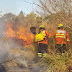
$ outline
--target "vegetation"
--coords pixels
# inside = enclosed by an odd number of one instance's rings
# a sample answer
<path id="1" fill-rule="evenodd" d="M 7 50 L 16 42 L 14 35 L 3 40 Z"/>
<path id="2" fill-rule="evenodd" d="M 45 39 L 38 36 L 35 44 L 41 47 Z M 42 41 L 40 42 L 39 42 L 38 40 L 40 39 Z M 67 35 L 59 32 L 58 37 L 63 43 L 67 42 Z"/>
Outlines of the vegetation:
<path id="1" fill-rule="evenodd" d="M 56 29 L 58 24 L 61 23 L 65 24 L 64 25 L 64 27 L 68 32 L 70 36 L 70 42 L 67 46 L 68 51 L 64 54 L 60 55 L 58 54 L 54 54 L 56 53 L 55 44 L 55 43 L 54 39 L 49 39 L 48 46 L 48 54 L 40 60 L 41 61 L 37 63 L 41 66 L 45 66 L 44 72 L 71 72 L 72 68 L 72 17 L 67 14 L 66 12 L 62 11 L 56 12 L 58 13 L 53 13 L 49 15 L 47 15 L 44 17 L 39 16 L 36 14 L 32 12 L 31 13 L 26 15 L 25 17 L 23 13 L 22 10 L 18 16 L 17 16 L 10 13 L 8 14 L 6 14 L 2 17 L 0 19 L 4 19 L 7 25 L 8 23 L 12 25 L 12 28 L 15 33 L 15 35 L 20 36 L 20 34 L 22 35 L 24 32 L 27 36 L 29 32 L 31 35 L 30 28 L 30 27 L 34 26 L 37 27 L 37 30 L 41 24 L 44 25 L 47 30 L 52 34 L 52 32 Z M 30 46 L 26 47 L 24 46 L 28 52 L 28 53 L 26 52 L 28 59 L 26 60 L 29 60 L 30 59 L 31 62 L 36 55 L 35 56 L 34 52 L 36 53 L 35 48 L 36 48 L 35 45 L 36 47 L 35 43 L 31 44 L 33 45 L 32 47 Z M 22 27 L 24 31 L 25 28 L 25 32 L 23 31 L 21 31 L 21 33 L 19 33 L 20 31 L 20 27 L 22 30 Z M 30 54 L 32 56 L 34 57 L 31 59 L 30 58 L 31 57 L 27 55 Z M 30 49 L 28 48 L 31 47 Z"/>

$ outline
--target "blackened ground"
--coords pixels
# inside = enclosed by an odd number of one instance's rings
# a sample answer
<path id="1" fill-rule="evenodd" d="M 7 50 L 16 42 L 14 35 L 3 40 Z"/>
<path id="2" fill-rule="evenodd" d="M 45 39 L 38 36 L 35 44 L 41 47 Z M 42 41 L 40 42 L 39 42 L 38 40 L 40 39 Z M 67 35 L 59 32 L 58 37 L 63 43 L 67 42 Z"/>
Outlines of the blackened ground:
<path id="1" fill-rule="evenodd" d="M 6 70 L 4 66 L 2 65 L 0 65 L 0 72 L 6 72 Z"/>

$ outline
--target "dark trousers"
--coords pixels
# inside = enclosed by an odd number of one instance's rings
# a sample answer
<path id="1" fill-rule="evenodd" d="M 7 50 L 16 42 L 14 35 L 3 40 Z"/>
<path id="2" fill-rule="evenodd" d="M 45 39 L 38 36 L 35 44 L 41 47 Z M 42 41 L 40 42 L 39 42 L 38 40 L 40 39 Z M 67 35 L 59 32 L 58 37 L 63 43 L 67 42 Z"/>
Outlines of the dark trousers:
<path id="1" fill-rule="evenodd" d="M 59 44 L 56 44 L 55 49 L 56 47 L 61 54 L 64 53 L 65 53 L 66 50 L 67 52 L 66 45 L 67 44 L 61 44 L 63 45 Z"/>
<path id="2" fill-rule="evenodd" d="M 38 53 L 47 53 L 48 52 L 47 49 L 48 45 L 47 44 L 39 43 L 38 46 Z"/>

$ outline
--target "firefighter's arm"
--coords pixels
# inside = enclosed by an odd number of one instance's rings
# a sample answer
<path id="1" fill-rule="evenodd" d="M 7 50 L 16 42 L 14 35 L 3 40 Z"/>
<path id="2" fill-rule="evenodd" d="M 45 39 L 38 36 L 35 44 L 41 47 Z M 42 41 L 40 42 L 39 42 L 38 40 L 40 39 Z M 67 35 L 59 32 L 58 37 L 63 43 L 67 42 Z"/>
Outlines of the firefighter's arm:
<path id="1" fill-rule="evenodd" d="M 52 34 L 52 37 L 56 38 L 55 37 L 56 33 L 56 29 Z"/>
<path id="2" fill-rule="evenodd" d="M 66 32 L 66 37 L 67 43 L 70 41 L 68 32 Z"/>
<path id="3" fill-rule="evenodd" d="M 50 39 L 51 35 L 50 33 L 46 31 L 47 38 L 48 36 Z"/>
<path id="4" fill-rule="evenodd" d="M 49 43 L 53 43 L 53 39 L 50 33 L 48 32 L 47 31 L 47 35 L 49 39 Z"/>

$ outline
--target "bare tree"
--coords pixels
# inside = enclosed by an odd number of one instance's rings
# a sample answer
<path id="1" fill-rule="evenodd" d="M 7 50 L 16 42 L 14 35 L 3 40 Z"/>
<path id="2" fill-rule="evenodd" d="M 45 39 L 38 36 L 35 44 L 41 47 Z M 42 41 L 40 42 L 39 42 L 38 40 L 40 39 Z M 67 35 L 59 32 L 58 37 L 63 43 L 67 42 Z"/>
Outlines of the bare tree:
<path id="1" fill-rule="evenodd" d="M 63 10 L 68 13 L 70 14 L 71 12 L 71 0 L 38 0 L 39 5 L 37 5 L 38 7 L 37 8 L 37 12 L 42 15 L 45 16 L 49 14 L 56 13 Z"/>

